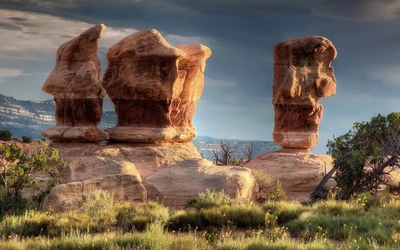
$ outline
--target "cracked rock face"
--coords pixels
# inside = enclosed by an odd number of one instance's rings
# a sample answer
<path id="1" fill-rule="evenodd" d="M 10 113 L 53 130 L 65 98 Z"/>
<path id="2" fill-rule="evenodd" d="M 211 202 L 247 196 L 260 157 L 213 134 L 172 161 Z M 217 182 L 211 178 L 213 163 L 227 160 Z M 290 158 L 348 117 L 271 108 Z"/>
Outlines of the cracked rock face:
<path id="1" fill-rule="evenodd" d="M 105 90 L 100 84 L 99 76 L 100 72 L 100 64 L 97 55 L 98 46 L 97 41 L 105 29 L 105 25 L 99 24 L 87 30 L 77 37 L 61 45 L 58 49 L 56 63 L 55 67 L 43 85 L 42 90 L 54 96 L 54 100 L 56 103 L 56 127 L 48 129 L 42 132 L 43 136 L 48 138 L 53 141 L 72 141 L 91 142 L 104 140 L 109 138 L 108 134 L 97 128 L 101 119 L 103 98 L 105 94 Z"/>
<path id="2" fill-rule="evenodd" d="M 110 135 L 111 140 L 126 142 L 182 142 L 189 141 L 196 136 L 191 120 L 194 113 L 196 100 L 200 98 L 204 82 L 204 76 L 205 60 L 211 55 L 211 51 L 203 45 L 191 45 L 176 47 L 170 46 L 157 30 L 149 30 L 135 33 L 126 37 L 109 49 L 107 56 L 109 62 L 102 81 L 103 85 L 114 104 L 118 119 L 118 126 L 107 130 Z"/>
<path id="3" fill-rule="evenodd" d="M 308 36 L 278 43 L 274 48 L 274 71 L 273 102 L 275 113 L 275 125 L 273 135 L 274 142 L 279 145 L 285 148 L 291 148 L 306 149 L 315 147 L 318 142 L 318 126 L 322 117 L 323 106 L 318 103 L 324 97 L 334 95 L 336 91 L 336 82 L 331 63 L 336 57 L 337 53 L 335 48 L 329 40 L 323 37 L 317 36 Z"/>

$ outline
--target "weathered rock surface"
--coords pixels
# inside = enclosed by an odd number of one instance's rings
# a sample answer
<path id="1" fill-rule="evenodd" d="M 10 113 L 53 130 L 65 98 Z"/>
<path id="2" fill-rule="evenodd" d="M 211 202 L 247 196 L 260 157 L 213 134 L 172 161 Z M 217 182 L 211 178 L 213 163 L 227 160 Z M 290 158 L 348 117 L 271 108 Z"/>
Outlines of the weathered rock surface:
<path id="1" fill-rule="evenodd" d="M 173 166 L 165 168 L 147 177 L 143 181 L 147 191 L 149 199 L 154 200 L 163 200 L 165 205 L 178 208 L 183 208 L 188 200 L 197 197 L 200 192 L 204 192 L 207 189 L 218 191 L 224 190 L 225 193 L 229 194 L 231 198 L 239 200 L 249 200 L 251 197 L 255 181 L 249 169 L 241 167 L 225 166 L 216 166 L 211 162 L 204 159 L 190 159 L 179 163 Z"/>
<path id="2" fill-rule="evenodd" d="M 295 150 L 285 149 L 281 151 L 269 152 L 258 155 L 247 164 L 244 166 L 252 170 L 259 170 L 267 174 L 271 177 L 273 185 L 278 178 L 282 183 L 282 186 L 288 196 L 288 200 L 295 200 L 299 201 L 308 200 L 310 194 L 316 187 L 322 179 L 325 172 L 327 172 L 333 167 L 333 161 L 331 156 L 323 154 L 311 154 L 306 150 Z M 330 181 L 328 185 L 334 185 L 334 182 Z M 260 194 L 261 196 L 265 196 L 265 194 Z"/>
<path id="3" fill-rule="evenodd" d="M 273 135 L 274 142 L 279 145 L 285 148 L 311 148 L 316 146 L 318 142 L 318 126 L 322 117 L 323 106 L 317 103 L 324 97 L 334 95 L 336 91 L 335 77 L 330 63 L 336 58 L 337 53 L 335 48 L 329 40 L 323 37 L 317 36 L 309 36 L 280 42 L 274 48 L 274 70 L 273 103 L 275 111 L 275 125 Z"/>
<path id="4" fill-rule="evenodd" d="M 105 29 L 105 25 L 99 24 L 87 30 L 77 37 L 61 45 L 58 49 L 56 63 L 55 67 L 43 85 L 42 90 L 54 96 L 54 100 L 56 103 L 56 127 L 44 130 L 41 134 L 53 141 L 69 141 L 92 142 L 109 139 L 109 135 L 103 131 L 97 128 L 100 122 L 102 114 L 102 104 L 105 91 L 100 84 L 100 64 L 97 55 L 98 46 L 97 41 Z"/>
<path id="5" fill-rule="evenodd" d="M 124 201 L 128 201 L 133 205 L 142 203 L 147 200 L 147 192 L 143 185 L 139 174 L 133 175 L 126 174 L 124 175 L 111 175 L 101 178 L 91 179 L 80 182 L 72 182 L 56 186 L 51 192 L 44 203 L 43 208 L 45 210 L 51 209 L 56 212 L 64 211 L 71 207 L 79 204 L 83 198 L 83 194 L 91 191 L 95 189 L 102 189 L 107 191 L 111 194 L 113 194 L 115 200 Z"/>
<path id="6" fill-rule="evenodd" d="M 125 142 L 182 142 L 189 141 L 195 137 L 195 131 L 191 123 L 195 108 L 195 102 L 200 97 L 203 86 L 204 79 L 203 75 L 205 66 L 205 61 L 212 53 L 207 47 L 200 45 L 181 46 L 181 50 L 168 44 L 158 31 L 154 30 L 138 32 L 126 37 L 109 49 L 107 56 L 109 62 L 102 81 L 103 85 L 114 104 L 118 119 L 118 126 L 106 130 L 110 135 L 111 140 Z M 187 56 L 184 51 L 188 52 Z"/>
<path id="7" fill-rule="evenodd" d="M 195 158 L 200 159 L 201 157 L 194 145 L 190 143 L 175 143 L 149 144 L 141 143 L 98 145 L 99 144 L 55 142 L 50 144 L 50 147 L 58 148 L 60 158 L 64 159 L 67 164 L 67 168 L 59 170 L 59 179 L 62 184 L 55 187 L 51 192 L 44 205 L 44 209 L 51 207 L 55 211 L 63 211 L 69 207 L 78 204 L 82 199 L 83 192 L 89 191 L 94 188 L 100 188 L 113 193 L 116 200 L 128 201 L 134 204 L 140 203 L 147 200 L 147 193 L 142 183 L 142 178 L 160 170 L 162 168 L 174 165 L 182 161 Z"/>
<path id="8" fill-rule="evenodd" d="M 196 107 L 197 101 L 201 97 L 204 86 L 204 72 L 206 64 L 206 60 L 211 56 L 212 52 L 208 47 L 200 44 L 193 44 L 189 45 L 178 45 L 175 47 L 185 52 L 186 56 L 181 60 L 180 60 L 178 65 L 179 71 L 179 76 L 175 85 L 183 86 L 182 90 L 179 96 L 173 100 L 172 104 L 171 119 L 173 127 L 179 132 L 181 138 L 186 138 L 185 140 L 191 140 L 195 138 L 197 134 L 192 122 Z"/>
<path id="9" fill-rule="evenodd" d="M 174 165 L 182 161 L 193 158 L 202 158 L 192 143 L 162 143 L 158 144 L 146 143 L 112 144 L 105 145 L 73 143 L 59 143 L 51 143 L 50 147 L 58 148 L 60 157 L 67 162 L 67 168 L 60 171 L 60 175 L 59 179 L 63 183 L 73 182 L 96 178 L 100 178 L 109 175 L 123 174 L 136 175 L 138 171 L 140 175 L 143 178 L 154 172 L 158 171 L 161 168 Z"/>

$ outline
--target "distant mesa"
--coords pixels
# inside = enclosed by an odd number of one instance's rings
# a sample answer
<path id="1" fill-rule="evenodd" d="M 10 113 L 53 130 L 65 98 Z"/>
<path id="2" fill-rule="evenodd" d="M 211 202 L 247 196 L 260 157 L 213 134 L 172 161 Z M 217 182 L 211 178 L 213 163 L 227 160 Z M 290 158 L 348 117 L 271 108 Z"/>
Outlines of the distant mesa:
<path id="1" fill-rule="evenodd" d="M 77 37 L 61 45 L 57 52 L 57 58 L 55 67 L 43 85 L 42 90 L 54 96 L 54 100 L 56 104 L 56 110 L 55 117 L 57 122 L 55 127 L 44 130 L 41 134 L 53 141 L 65 141 L 94 142 L 109 139 L 109 135 L 97 127 L 101 121 L 103 97 L 107 94 L 104 89 L 100 84 L 99 73 L 100 75 L 100 64 L 97 55 L 98 45 L 97 41 L 105 29 L 105 25 L 99 24 L 87 30 Z"/>
<path id="2" fill-rule="evenodd" d="M 110 135 L 110 140 L 114 141 L 135 142 L 183 142 L 192 140 L 196 135 L 192 122 L 197 100 L 201 97 L 204 84 L 205 61 L 211 56 L 211 50 L 202 44 L 170 46 L 158 31 L 154 30 L 138 32 L 126 37 L 109 49 L 107 56 L 109 62 L 102 81 L 103 85 L 115 106 L 118 119 L 118 126 L 106 130 Z"/>

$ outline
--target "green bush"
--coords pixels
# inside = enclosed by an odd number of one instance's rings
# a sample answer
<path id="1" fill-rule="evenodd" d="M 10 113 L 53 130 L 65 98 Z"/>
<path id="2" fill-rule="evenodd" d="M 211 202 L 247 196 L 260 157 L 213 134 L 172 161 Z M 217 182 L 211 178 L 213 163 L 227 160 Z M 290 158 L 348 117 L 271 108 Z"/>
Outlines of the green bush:
<path id="1" fill-rule="evenodd" d="M 233 207 L 222 208 L 222 213 L 226 215 L 231 224 L 238 228 L 260 228 L 264 227 L 265 221 L 265 213 L 260 207 L 256 206 L 250 206 L 247 204 L 240 204 L 236 205 L 231 206 Z"/>
<path id="2" fill-rule="evenodd" d="M 32 138 L 27 136 L 22 136 L 21 139 L 22 137 L 22 142 L 25 143 L 31 143 L 32 142 Z"/>
<path id="3" fill-rule="evenodd" d="M 169 217 L 169 212 L 167 208 L 160 204 L 155 202 L 150 201 L 144 204 L 142 204 L 136 207 L 124 206 L 119 209 L 116 217 L 117 221 L 117 225 L 124 231 L 136 230 L 139 231 L 144 231 L 150 223 L 160 223 L 164 225 L 168 221 Z"/>
<path id="4" fill-rule="evenodd" d="M 228 205 L 232 202 L 230 196 L 224 193 L 224 190 L 217 192 L 214 190 L 206 189 L 206 192 L 200 192 L 198 198 L 197 198 L 189 200 L 187 204 L 187 207 L 193 207 L 197 209 L 198 210 L 215 207 L 220 207 Z"/>
<path id="5" fill-rule="evenodd" d="M 6 130 L 0 130 L 0 140 L 6 141 L 10 141 L 12 138 L 12 133 L 10 131 Z"/>
<path id="6" fill-rule="evenodd" d="M 31 210 L 25 212 L 24 215 L 16 216 L 11 216 L 4 218 L 1 222 L 0 226 L 0 230 L 1 234 L 7 236 L 15 234 L 22 236 L 32 236 L 47 235 L 48 230 L 54 223 L 54 218 L 43 213 Z"/>
<path id="7" fill-rule="evenodd" d="M 281 181 L 278 179 L 275 184 L 273 190 L 267 195 L 267 199 L 271 201 L 285 201 L 287 200 L 287 196 L 284 190 L 283 190 Z"/>

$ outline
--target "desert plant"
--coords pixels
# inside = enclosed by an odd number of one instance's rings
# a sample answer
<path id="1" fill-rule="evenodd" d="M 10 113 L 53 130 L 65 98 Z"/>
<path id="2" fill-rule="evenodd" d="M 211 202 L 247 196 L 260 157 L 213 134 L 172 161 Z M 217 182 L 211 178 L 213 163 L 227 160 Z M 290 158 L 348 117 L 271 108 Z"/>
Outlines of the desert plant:
<path id="1" fill-rule="evenodd" d="M 221 192 L 217 192 L 214 190 L 206 189 L 206 192 L 203 192 L 199 193 L 198 198 L 196 198 L 189 200 L 186 206 L 189 207 L 193 207 L 199 210 L 206 208 L 217 207 L 228 205 L 232 202 L 230 196 L 224 193 L 224 190 L 219 191 Z"/>
<path id="2" fill-rule="evenodd" d="M 6 130 L 0 130 L 0 140 L 6 141 L 10 141 L 12 138 L 12 133 L 10 131 Z"/>
<path id="3" fill-rule="evenodd" d="M 65 162 L 61 159 L 59 159 L 58 150 L 52 148 L 46 154 L 45 149 L 48 145 L 44 143 L 42 148 L 30 154 L 25 153 L 23 149 L 13 143 L 9 145 L 0 144 L 0 194 L 2 205 L 0 209 L 0 215 L 15 212 L 22 208 L 14 206 L 22 203 L 17 200 L 22 199 L 21 192 L 24 188 L 31 188 L 35 190 L 40 190 L 40 185 L 38 181 L 31 176 L 35 173 L 41 171 L 48 173 L 53 177 L 48 180 L 47 189 L 32 199 L 39 204 L 43 201 L 44 195 L 49 193 L 51 189 L 58 181 L 55 175 L 58 172 L 57 167 L 65 167 Z"/>
<path id="4" fill-rule="evenodd" d="M 320 191 L 329 178 L 335 173 L 335 179 L 339 188 L 339 193 L 338 198 L 345 199 L 350 199 L 353 194 L 365 191 L 375 194 L 382 185 L 388 185 L 389 178 L 388 177 L 390 173 L 399 167 L 400 157 L 400 112 L 394 112 L 385 117 L 379 114 L 375 116 L 368 122 L 357 122 L 353 124 L 353 129 L 345 134 L 328 141 L 328 152 L 334 159 L 335 163 L 333 168 L 324 178 L 312 194 L 312 199 L 316 200 L 321 196 Z"/>
<path id="5" fill-rule="evenodd" d="M 273 201 L 285 201 L 287 200 L 287 196 L 284 190 L 283 190 L 281 181 L 278 179 L 277 179 L 273 189 L 267 196 L 267 199 Z"/>
<path id="6" fill-rule="evenodd" d="M 32 138 L 27 136 L 22 136 L 21 138 L 23 143 L 31 143 L 32 142 Z"/>

